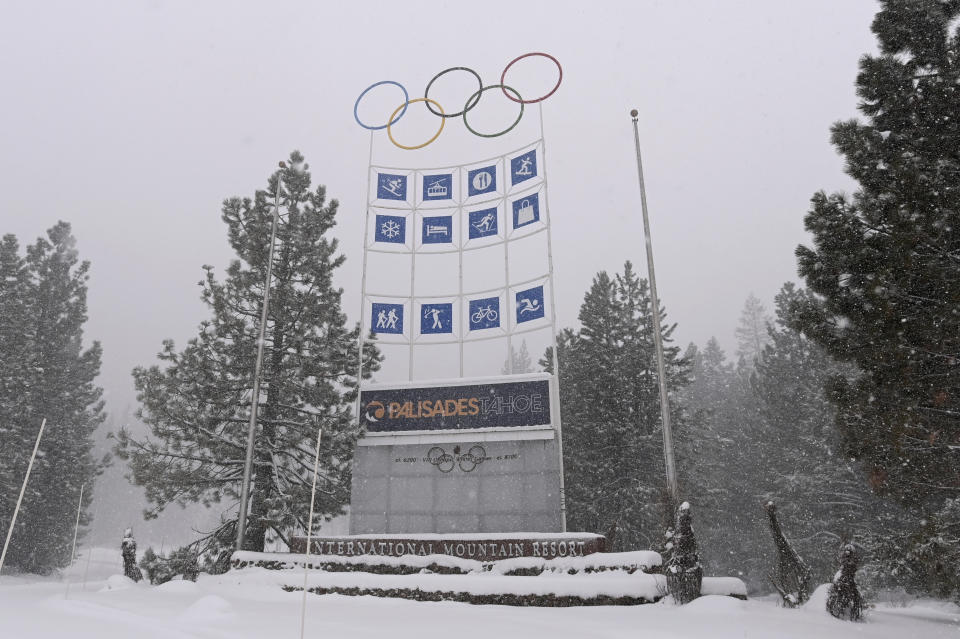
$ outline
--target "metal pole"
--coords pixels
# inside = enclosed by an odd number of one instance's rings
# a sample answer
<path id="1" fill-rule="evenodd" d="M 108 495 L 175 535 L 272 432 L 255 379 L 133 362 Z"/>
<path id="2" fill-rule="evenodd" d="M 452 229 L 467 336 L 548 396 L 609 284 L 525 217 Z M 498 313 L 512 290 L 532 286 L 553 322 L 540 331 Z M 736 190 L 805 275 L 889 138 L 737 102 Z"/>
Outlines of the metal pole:
<path id="1" fill-rule="evenodd" d="M 311 553 L 312 537 L 312 524 L 314 516 L 314 504 L 318 470 L 322 432 L 322 426 L 318 430 L 311 494 L 311 498 L 306 541 L 306 550 L 304 562 L 304 580 L 301 611 L 300 639 L 304 639 L 305 625 L 306 600 L 308 589 L 308 572 Z"/>
<path id="2" fill-rule="evenodd" d="M 82 483 L 78 503 L 77 513 L 75 525 L 75 533 L 73 539 L 70 561 L 68 568 L 71 567 L 74 561 L 76 553 L 76 544 L 77 540 L 80 516 L 81 517 L 82 503 L 85 485 Z M 71 582 L 68 574 L 65 594 L 65 598 L 69 598 L 69 593 Z"/>
<path id="3" fill-rule="evenodd" d="M 81 590 L 85 590 L 86 583 L 92 554 L 92 548 L 88 550 L 82 580 Z M 94 511 L 93 521 L 96 522 L 99 514 L 99 501 L 98 501 Z"/>
<path id="4" fill-rule="evenodd" d="M 1 573 L 9 544 L 28 481 L 31 473 L 32 467 L 38 451 L 39 446 L 46 422 L 46 418 L 44 418 L 41 425 L 28 466 L 24 480 L 16 503 L 13 515 L 0 556 L 0 571 Z"/>
<path id="5" fill-rule="evenodd" d="M 555 390 L 554 395 L 557 401 L 555 419 L 560 477 L 560 483 L 559 487 L 560 499 L 561 531 L 567 532 L 567 512 L 566 501 L 561 408 L 560 403 L 560 378 L 558 348 L 557 329 L 559 322 L 555 292 L 554 267 L 552 243 L 552 222 L 548 202 L 544 209 L 546 220 L 548 267 L 550 290 L 553 376 L 551 383 Z M 543 120 L 542 101 L 538 105 L 540 132 L 540 139 L 542 146 L 543 184 L 543 192 L 546 193 L 548 179 L 546 165 L 546 147 Z"/>
<path id="6" fill-rule="evenodd" d="M 634 133 L 646 250 L 652 309 L 654 341 L 655 345 L 663 427 L 664 453 L 667 481 L 672 507 L 675 508 L 679 501 L 679 493 L 676 476 L 668 394 L 662 340 L 658 298 L 656 284 L 649 219 L 641 157 L 638 127 L 638 111 L 634 108 L 630 114 L 632 118 Z"/>
<path id="7" fill-rule="evenodd" d="M 370 225 L 370 182 L 369 177 L 372 170 L 372 159 L 374 138 L 371 130 L 368 161 L 368 182 L 365 201 L 367 201 L 363 240 L 363 248 L 361 290 L 358 339 L 358 372 L 356 380 L 357 385 L 356 410 L 356 416 L 359 425 L 361 418 L 360 414 L 361 406 L 361 385 L 363 378 L 363 370 L 364 344 L 366 343 L 365 330 L 364 317 L 366 306 L 366 278 L 368 258 L 368 237 Z"/>
<path id="8" fill-rule="evenodd" d="M 275 201 L 273 213 L 267 270 L 264 287 L 264 295 L 257 344 L 257 351 L 251 400 L 250 421 L 249 419 L 246 452 L 240 500 L 240 510 L 238 520 L 238 529 L 236 550 L 243 550 L 250 489 L 250 480 L 252 471 L 253 453 L 257 420 L 260 389 L 260 377 L 264 347 L 266 326 L 268 315 L 270 286 L 272 275 L 274 248 L 279 217 L 279 207 L 282 179 L 282 169 L 287 168 L 282 160 L 279 164 L 281 170 L 277 174 L 277 180 L 275 190 Z"/>

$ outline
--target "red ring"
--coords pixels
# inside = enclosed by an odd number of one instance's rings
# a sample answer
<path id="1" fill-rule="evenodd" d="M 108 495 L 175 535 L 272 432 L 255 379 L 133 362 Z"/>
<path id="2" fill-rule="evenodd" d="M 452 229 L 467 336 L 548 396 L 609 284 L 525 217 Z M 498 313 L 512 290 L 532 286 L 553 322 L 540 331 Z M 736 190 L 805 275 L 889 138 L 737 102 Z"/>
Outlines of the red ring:
<path id="1" fill-rule="evenodd" d="M 525 58 L 532 56 L 542 56 L 548 58 L 556 64 L 559 72 L 559 77 L 557 83 L 550 92 L 536 99 L 526 100 L 515 98 L 509 95 L 505 89 L 502 90 L 505 96 L 509 99 L 515 102 L 519 102 L 523 104 L 530 104 L 540 102 L 552 96 L 559 87 L 562 81 L 563 73 L 562 67 L 556 58 L 546 53 L 538 52 L 531 52 L 522 55 L 511 61 L 505 68 L 501 75 L 500 84 L 504 84 L 505 75 L 512 65 Z"/>

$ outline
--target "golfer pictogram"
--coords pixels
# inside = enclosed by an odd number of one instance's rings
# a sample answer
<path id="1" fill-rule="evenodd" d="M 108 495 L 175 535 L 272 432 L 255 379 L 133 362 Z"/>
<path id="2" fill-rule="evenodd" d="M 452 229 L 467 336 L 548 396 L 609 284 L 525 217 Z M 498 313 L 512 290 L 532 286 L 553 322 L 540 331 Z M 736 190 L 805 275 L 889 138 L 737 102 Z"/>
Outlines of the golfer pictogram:
<path id="1" fill-rule="evenodd" d="M 433 321 L 430 327 L 431 330 L 443 328 L 440 318 L 441 313 L 440 309 L 434 307 L 425 311 L 424 318 L 428 318 Z"/>
<path id="2" fill-rule="evenodd" d="M 433 303 L 431 304 L 423 304 L 421 308 L 421 319 L 420 332 L 423 334 L 429 334 L 452 333 L 452 313 L 453 305 L 450 303 Z"/>

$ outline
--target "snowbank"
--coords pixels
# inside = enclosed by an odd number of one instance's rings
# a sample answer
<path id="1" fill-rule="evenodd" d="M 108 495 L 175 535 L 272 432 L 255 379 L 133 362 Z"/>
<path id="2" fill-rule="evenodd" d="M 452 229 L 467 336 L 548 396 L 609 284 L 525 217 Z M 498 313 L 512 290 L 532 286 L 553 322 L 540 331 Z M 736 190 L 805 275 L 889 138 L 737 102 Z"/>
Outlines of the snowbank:
<path id="1" fill-rule="evenodd" d="M 306 634 L 310 637 L 417 639 L 449 638 L 480 639 L 521 637 L 525 639 L 609 639 L 638 636 L 675 639 L 740 639 L 747 637 L 786 639 L 901 639 L 912 637 L 927 639 L 956 639 L 960 634 L 960 608 L 940 603 L 902 607 L 878 605 L 863 624 L 834 620 L 824 609 L 788 610 L 768 601 L 705 597 L 685 606 L 655 605 L 625 607 L 569 608 L 483 607 L 444 602 L 426 604 L 403 600 L 332 596 L 306 596 Z M 41 579 L 28 583 L 21 577 L 0 576 L 0 637 L 14 639 L 207 639 L 218 637 L 253 639 L 299 637 L 302 593 L 283 592 L 274 581 L 284 572 L 249 569 L 218 576 L 201 575 L 195 593 L 175 592 L 142 584 L 124 589 L 101 592 L 106 580 L 75 583 L 66 599 L 64 583 Z M 541 581 L 577 581 L 585 577 L 555 575 L 530 578 L 498 577 L 526 583 Z M 460 578 L 481 581 L 497 577 L 488 573 Z M 621 575 L 626 579 L 637 579 L 636 575 Z"/>

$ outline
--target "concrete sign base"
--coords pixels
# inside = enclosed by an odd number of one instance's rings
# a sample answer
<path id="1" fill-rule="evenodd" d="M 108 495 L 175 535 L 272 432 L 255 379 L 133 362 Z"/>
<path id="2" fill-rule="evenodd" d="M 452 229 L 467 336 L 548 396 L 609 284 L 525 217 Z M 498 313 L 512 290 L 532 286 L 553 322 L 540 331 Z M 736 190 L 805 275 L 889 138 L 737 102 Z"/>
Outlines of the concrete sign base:
<path id="1" fill-rule="evenodd" d="M 519 433 L 478 433 L 447 438 L 435 435 L 397 436 L 386 442 L 383 437 L 362 439 L 355 453 L 351 501 L 350 534 L 417 533 L 457 533 L 562 532 L 560 505 L 560 470 L 557 443 L 552 429 Z"/>

